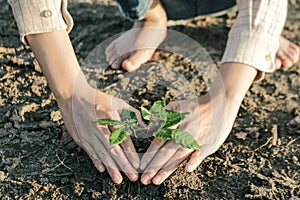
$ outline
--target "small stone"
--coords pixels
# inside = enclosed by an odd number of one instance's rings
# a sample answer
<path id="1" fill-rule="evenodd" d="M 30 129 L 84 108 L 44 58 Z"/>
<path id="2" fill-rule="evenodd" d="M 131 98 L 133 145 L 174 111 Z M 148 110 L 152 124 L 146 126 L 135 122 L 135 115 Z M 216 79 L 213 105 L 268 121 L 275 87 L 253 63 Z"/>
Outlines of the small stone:
<path id="1" fill-rule="evenodd" d="M 238 133 L 235 134 L 235 135 L 237 139 L 239 139 L 246 140 L 247 134 L 248 133 L 242 132 Z"/>
<path id="2" fill-rule="evenodd" d="M 7 177 L 8 176 L 4 173 L 6 172 L 0 171 L 0 181 L 4 181 Z"/>
<path id="3" fill-rule="evenodd" d="M 292 159 L 295 163 L 296 162 L 298 161 L 298 158 L 295 156 L 293 156 Z"/>

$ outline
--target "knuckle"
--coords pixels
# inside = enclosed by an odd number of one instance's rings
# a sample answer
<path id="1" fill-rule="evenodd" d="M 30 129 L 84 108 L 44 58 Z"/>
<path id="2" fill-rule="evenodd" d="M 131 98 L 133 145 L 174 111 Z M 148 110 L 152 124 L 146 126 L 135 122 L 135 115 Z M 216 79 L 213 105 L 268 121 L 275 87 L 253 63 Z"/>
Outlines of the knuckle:
<path id="1" fill-rule="evenodd" d="M 177 150 L 173 156 L 173 158 L 177 160 L 182 158 L 183 156 L 183 152 L 179 150 L 178 151 Z"/>
<path id="2" fill-rule="evenodd" d="M 160 166 L 154 166 L 152 165 L 148 167 L 147 168 L 144 172 L 145 173 L 152 173 L 157 172 L 160 168 Z"/>
<path id="3" fill-rule="evenodd" d="M 129 137 L 121 143 L 121 148 L 122 146 L 123 151 L 125 151 L 129 153 L 130 153 L 134 152 L 134 148 L 133 150 L 134 146 L 133 148 L 132 143 Z"/>
<path id="4" fill-rule="evenodd" d="M 108 159 L 109 157 L 109 153 L 105 150 L 101 150 L 97 152 L 97 155 L 94 155 L 102 161 L 104 161 Z"/>
<path id="5" fill-rule="evenodd" d="M 160 154 L 162 156 L 168 156 L 166 155 L 170 154 L 170 149 L 164 148 L 160 149 L 159 155 Z"/>
<path id="6" fill-rule="evenodd" d="M 162 145 L 162 144 L 165 142 L 159 139 L 155 138 L 152 143 L 153 143 L 154 148 L 155 147 L 158 147 Z"/>
<path id="7" fill-rule="evenodd" d="M 131 172 L 131 166 L 127 163 L 125 163 L 121 161 L 119 161 L 118 164 L 121 170 L 123 170 L 125 172 Z"/>
<path id="8" fill-rule="evenodd" d="M 110 152 L 112 156 L 116 157 L 120 155 L 122 153 L 120 152 L 121 150 L 120 146 L 113 146 L 115 147 L 111 147 Z"/>

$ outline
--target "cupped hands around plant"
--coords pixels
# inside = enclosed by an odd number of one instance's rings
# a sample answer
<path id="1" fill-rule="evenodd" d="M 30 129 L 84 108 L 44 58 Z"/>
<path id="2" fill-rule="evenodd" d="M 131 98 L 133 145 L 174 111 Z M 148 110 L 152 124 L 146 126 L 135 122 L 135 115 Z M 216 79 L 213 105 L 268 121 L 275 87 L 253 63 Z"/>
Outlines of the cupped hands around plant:
<path id="1" fill-rule="evenodd" d="M 140 160 L 136 151 L 130 138 L 127 138 L 122 144 L 111 146 L 109 143 L 109 136 L 111 131 L 107 126 L 99 125 L 95 125 L 90 122 L 90 119 L 97 117 L 115 119 L 120 119 L 121 112 L 123 108 L 134 110 L 138 115 L 138 111 L 131 107 L 124 101 L 102 92 L 94 89 L 88 86 L 81 86 L 76 90 L 76 94 L 73 95 L 72 99 L 62 101 L 58 99 L 58 103 L 63 116 L 66 127 L 76 143 L 86 152 L 93 162 L 98 171 L 102 172 L 106 170 L 116 184 L 120 184 L 123 180 L 121 171 L 132 181 L 136 181 L 138 178 L 138 169 L 140 165 Z"/>
<path id="2" fill-rule="evenodd" d="M 185 148 L 197 150 L 200 150 L 200 147 L 197 141 L 193 139 L 190 133 L 179 129 L 171 128 L 176 125 L 185 119 L 189 114 L 188 112 L 182 113 L 173 110 L 169 110 L 165 108 L 167 104 L 163 101 L 156 101 L 149 110 L 144 107 L 141 107 L 141 113 L 143 118 L 145 122 L 145 126 L 140 126 L 136 113 L 129 109 L 123 108 L 121 116 L 121 120 L 104 119 L 100 119 L 92 120 L 92 122 L 97 123 L 102 125 L 106 125 L 111 126 L 117 128 L 109 135 L 110 145 L 117 145 L 121 143 L 125 140 L 131 135 L 137 136 L 136 132 L 141 131 L 147 134 L 147 132 L 155 127 L 152 135 L 156 138 L 163 140 L 171 140 Z"/>

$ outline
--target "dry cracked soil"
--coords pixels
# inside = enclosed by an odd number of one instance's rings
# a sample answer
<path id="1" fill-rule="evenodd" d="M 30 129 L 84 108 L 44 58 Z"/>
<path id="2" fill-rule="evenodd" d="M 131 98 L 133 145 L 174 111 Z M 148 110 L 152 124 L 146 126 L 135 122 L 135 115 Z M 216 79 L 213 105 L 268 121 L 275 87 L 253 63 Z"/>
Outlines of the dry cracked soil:
<path id="1" fill-rule="evenodd" d="M 202 164 L 192 173 L 185 173 L 182 165 L 160 186 L 151 185 L 145 186 L 138 181 L 132 182 L 125 178 L 121 185 L 115 185 L 107 173 L 99 173 L 95 168 L 85 152 L 74 143 L 65 129 L 59 109 L 43 75 L 29 48 L 20 42 L 17 27 L 10 8 L 6 0 L 0 0 L 0 161 L 0 199 L 299 199 L 300 193 L 300 64 L 296 63 L 289 71 L 280 70 L 266 75 L 264 80 L 253 84 L 245 97 L 230 135 L 218 151 L 204 160 Z M 107 68 L 99 74 L 88 68 L 83 69 L 90 81 L 94 81 L 99 89 L 122 97 L 123 93 L 114 89 L 119 88 L 130 93 L 129 103 L 137 108 L 141 105 L 148 105 L 159 98 L 168 101 L 181 98 L 165 84 L 157 84 L 157 80 L 170 76 L 169 69 L 194 85 L 196 96 L 206 92 L 206 84 L 201 75 L 196 75 L 194 65 L 179 55 L 161 50 L 158 50 L 148 67 L 148 81 L 136 88 L 135 83 L 139 80 L 138 76 L 127 76 L 124 71 Z M 132 23 L 121 15 L 115 3 L 108 1 L 84 1 L 70 2 L 69 9 L 74 18 L 75 26 L 70 36 L 80 64 L 84 65 L 85 59 L 95 46 L 111 36 L 129 29 Z M 218 65 L 225 47 L 227 35 L 236 15 L 233 11 L 219 17 L 211 17 L 189 20 L 182 23 L 170 23 L 169 28 L 180 32 L 192 38 L 205 48 L 214 62 Z M 300 42 L 300 1 L 290 0 L 288 18 L 282 34 L 291 41 Z M 181 91 L 185 91 L 185 84 L 172 77 L 165 83 L 175 83 L 174 87 Z M 142 150 L 150 141 L 135 141 L 138 149 Z M 183 98 L 192 94 L 182 92 Z"/>

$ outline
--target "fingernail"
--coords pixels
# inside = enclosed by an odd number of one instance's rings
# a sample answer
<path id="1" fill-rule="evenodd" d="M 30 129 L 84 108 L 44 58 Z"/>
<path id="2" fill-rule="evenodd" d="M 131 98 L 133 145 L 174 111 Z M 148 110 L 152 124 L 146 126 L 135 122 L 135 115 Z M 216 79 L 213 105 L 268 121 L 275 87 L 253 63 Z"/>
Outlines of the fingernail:
<path id="1" fill-rule="evenodd" d="M 186 172 L 191 172 L 195 170 L 197 166 L 196 167 L 193 165 L 188 165 L 190 166 L 186 166 Z"/>
<path id="2" fill-rule="evenodd" d="M 144 185 L 148 185 L 150 181 L 148 180 L 150 179 L 149 176 L 145 175 L 143 175 L 141 179 L 141 181 Z"/>
<path id="3" fill-rule="evenodd" d="M 138 175 L 136 174 L 131 174 L 130 176 L 132 181 L 136 181 L 138 179 Z"/>
<path id="4" fill-rule="evenodd" d="M 104 172 L 105 171 L 105 167 L 101 165 L 99 167 L 98 165 L 98 169 L 100 172 Z"/>
<path id="5" fill-rule="evenodd" d="M 186 168 L 186 172 L 190 172 L 192 168 L 191 166 L 186 166 L 185 170 Z"/>
<path id="6" fill-rule="evenodd" d="M 122 182 L 122 177 L 121 177 L 118 175 L 114 175 L 113 178 L 114 183 L 119 184 Z"/>
<path id="7" fill-rule="evenodd" d="M 153 183 L 157 185 L 161 184 L 160 181 L 161 181 L 161 177 L 159 175 L 157 178 L 156 176 L 153 180 Z"/>

